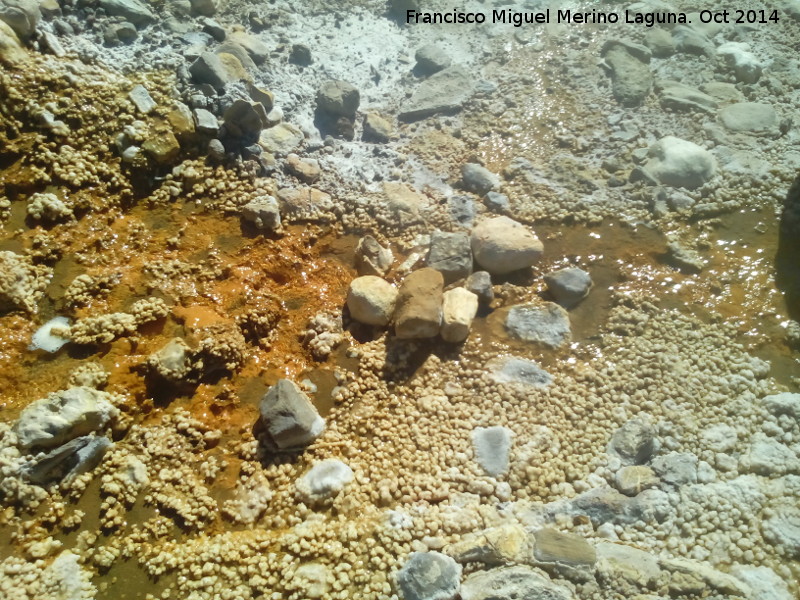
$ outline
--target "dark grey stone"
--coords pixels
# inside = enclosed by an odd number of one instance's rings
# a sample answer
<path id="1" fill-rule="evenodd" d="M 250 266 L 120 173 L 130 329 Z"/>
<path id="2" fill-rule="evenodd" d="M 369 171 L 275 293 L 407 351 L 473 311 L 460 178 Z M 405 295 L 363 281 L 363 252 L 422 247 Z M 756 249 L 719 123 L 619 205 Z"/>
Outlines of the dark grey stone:
<path id="1" fill-rule="evenodd" d="M 72 440 L 52 450 L 40 458 L 23 466 L 20 470 L 21 476 L 31 482 L 40 485 L 45 485 L 60 481 L 68 482 L 79 475 L 89 471 L 99 464 L 105 453 L 113 444 L 108 438 L 101 436 L 87 435 Z"/>
<path id="2" fill-rule="evenodd" d="M 462 567 L 452 558 L 438 552 L 413 552 L 399 572 L 397 578 L 398 584 L 404 600 L 452 600 L 456 595 L 459 586 Z"/>
<path id="3" fill-rule="evenodd" d="M 445 285 L 469 276 L 472 270 L 473 261 L 469 235 L 465 232 L 450 233 L 437 231 L 432 234 L 430 248 L 427 260 L 427 265 L 443 274 Z"/>
<path id="4" fill-rule="evenodd" d="M 592 286 L 592 281 L 588 272 L 576 267 L 570 267 L 546 274 L 544 278 L 550 292 L 558 304 L 568 309 L 576 305 L 587 296 Z"/>
<path id="5" fill-rule="evenodd" d="M 494 298 L 494 292 L 492 286 L 491 275 L 486 271 L 477 271 L 468 277 L 465 284 L 465 288 L 478 296 L 479 301 L 483 306 L 490 304 Z"/>

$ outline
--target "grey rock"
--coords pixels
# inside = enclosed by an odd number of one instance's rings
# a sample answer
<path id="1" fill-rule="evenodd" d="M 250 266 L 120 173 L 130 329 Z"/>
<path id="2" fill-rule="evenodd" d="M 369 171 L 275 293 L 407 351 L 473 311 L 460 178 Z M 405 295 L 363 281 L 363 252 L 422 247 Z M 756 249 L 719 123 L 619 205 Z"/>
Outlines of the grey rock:
<path id="1" fill-rule="evenodd" d="M 461 172 L 463 186 L 468 190 L 480 195 L 484 195 L 500 186 L 500 181 L 498 176 L 479 164 L 471 163 L 467 163 L 462 166 Z"/>
<path id="2" fill-rule="evenodd" d="M 712 154 L 694 143 L 671 136 L 666 136 L 650 147 L 649 152 L 650 159 L 644 169 L 664 185 L 691 189 L 699 187 L 712 178 L 716 171 L 716 162 Z"/>
<path id="3" fill-rule="evenodd" d="M 443 277 L 441 273 L 431 268 L 424 268 L 413 272 L 405 278 L 400 288 L 394 317 L 396 335 L 400 338 L 428 338 L 436 336 L 439 332 L 442 318 Z"/>
<path id="4" fill-rule="evenodd" d="M 355 263 L 356 269 L 359 275 L 367 275 L 382 276 L 386 274 L 391 267 L 394 260 L 394 256 L 390 249 L 382 247 L 372 235 L 366 235 L 360 239 L 356 247 L 355 254 Z"/>
<path id="5" fill-rule="evenodd" d="M 256 63 L 248 52 L 242 45 L 231 39 L 227 39 L 215 49 L 214 53 L 217 54 L 229 70 L 240 72 L 243 70 L 249 72 L 255 72 L 257 69 Z M 231 62 L 230 57 L 224 56 L 229 55 L 237 60 Z"/>
<path id="6" fill-rule="evenodd" d="M 688 453 L 670 452 L 668 454 L 656 457 L 652 462 L 653 471 L 666 483 L 677 486 L 696 483 L 697 477 L 698 458 L 694 454 Z"/>
<path id="7" fill-rule="evenodd" d="M 539 304 L 523 304 L 513 306 L 506 317 L 505 326 L 511 336 L 522 341 L 540 344 L 553 349 L 560 348 L 571 341 L 571 332 L 568 314 L 563 308 L 553 303 L 546 302 Z"/>
<path id="8" fill-rule="evenodd" d="M 260 415 L 272 442 L 280 450 L 289 450 L 303 447 L 313 442 L 323 431 L 325 427 L 325 423 L 308 397 L 292 381 L 281 379 L 267 391 L 260 403 Z"/>
<path id="9" fill-rule="evenodd" d="M 213 163 L 220 163 L 224 160 L 226 156 L 226 152 L 223 144 L 219 139 L 213 139 L 209 141 L 207 150 L 209 160 Z"/>
<path id="10" fill-rule="evenodd" d="M 150 95 L 147 89 L 139 83 L 129 92 L 128 96 L 135 106 L 138 111 L 143 114 L 147 114 L 153 111 L 157 105 Z"/>
<path id="11" fill-rule="evenodd" d="M 662 572 L 657 557 L 637 548 L 608 542 L 600 542 L 595 546 L 597 555 L 597 574 L 605 580 L 620 583 L 627 583 L 635 589 L 656 589 L 667 582 L 669 578 L 667 574 Z"/>
<path id="12" fill-rule="evenodd" d="M 661 107 L 676 111 L 697 110 L 711 114 L 714 113 L 717 107 L 717 102 L 710 96 L 690 86 L 674 81 L 664 81 L 658 83 Z"/>
<path id="13" fill-rule="evenodd" d="M 42 49 L 57 57 L 61 58 L 65 56 L 66 52 L 63 46 L 56 35 L 48 31 L 41 31 L 41 41 Z M 133 38 L 136 38 L 136 31 L 134 27 L 133 30 L 134 34 Z"/>
<path id="14" fill-rule="evenodd" d="M 647 46 L 626 40 L 616 39 L 610 39 L 603 43 L 601 50 L 601 56 L 605 56 L 612 50 L 618 48 L 622 48 L 635 58 L 644 63 L 650 63 L 652 55 L 651 51 Z"/>
<path id="15" fill-rule="evenodd" d="M 471 274 L 467 279 L 465 283 L 465 288 L 474 293 L 479 298 L 479 303 L 485 306 L 490 304 L 494 298 L 494 293 L 490 274 L 485 271 L 478 271 Z"/>
<path id="16" fill-rule="evenodd" d="M 193 118 L 197 132 L 203 135 L 212 136 L 216 136 L 219 130 L 219 123 L 216 116 L 208 110 L 200 108 L 196 108 L 193 112 Z"/>
<path id="17" fill-rule="evenodd" d="M 638 416 L 629 420 L 614 433 L 609 446 L 609 452 L 614 454 L 620 458 L 624 464 L 643 464 L 649 460 L 655 449 L 655 431 L 649 418 L 644 416 Z"/>
<path id="18" fill-rule="evenodd" d="M 505 216 L 498 216 L 483 221 L 474 228 L 471 235 L 471 244 L 474 258 L 477 263 L 487 271 L 493 274 L 503 274 L 529 267 L 537 262 L 543 253 L 543 246 L 540 240 L 529 230 L 521 224 Z"/>
<path id="19" fill-rule="evenodd" d="M 438 552 L 413 552 L 398 573 L 397 578 L 398 586 L 404 600 L 454 600 L 458 591 L 462 567 L 452 558 Z"/>
<path id="20" fill-rule="evenodd" d="M 678 241 L 674 240 L 667 243 L 667 256 L 668 262 L 684 273 L 699 273 L 703 268 L 705 264 L 701 256 L 695 251 L 687 248 Z"/>
<path id="21" fill-rule="evenodd" d="M 19 446 L 24 449 L 37 448 L 52 448 L 75 438 L 100 430 L 117 418 L 119 412 L 112 404 L 110 394 L 84 386 L 79 386 L 53 393 L 46 398 L 35 401 L 24 409 L 15 425 Z"/>
<path id="22" fill-rule="evenodd" d="M 491 378 L 498 383 L 537 388 L 545 388 L 554 382 L 552 376 L 542 368 L 534 361 L 523 358 L 510 356 L 491 360 L 487 365 Z"/>
<path id="23" fill-rule="evenodd" d="M 762 73 L 762 66 L 760 62 L 750 50 L 749 44 L 737 42 L 728 42 L 719 46 L 716 51 L 718 56 L 720 56 L 729 69 L 733 71 L 735 76 L 738 81 L 748 84 L 756 83 L 761 77 Z"/>
<path id="24" fill-rule="evenodd" d="M 429 75 L 440 71 L 450 66 L 452 61 L 450 57 L 439 47 L 434 44 L 427 44 L 417 50 L 415 54 L 416 64 L 416 68 L 419 73 Z"/>
<path id="25" fill-rule="evenodd" d="M 52 450 L 43 456 L 36 458 L 33 462 L 25 464 L 20 471 L 21 476 L 34 484 L 45 485 L 56 482 L 68 483 L 76 477 L 89 471 L 99 464 L 107 450 L 113 445 L 110 440 L 102 436 L 89 435 L 76 438 Z"/>
<path id="26" fill-rule="evenodd" d="M 472 253 L 469 234 L 462 232 L 452 233 L 437 231 L 431 235 L 430 249 L 427 258 L 427 266 L 441 272 L 446 286 L 449 284 L 469 276 L 472 271 Z"/>
<path id="27" fill-rule="evenodd" d="M 202 84 L 208 84 L 216 88 L 222 88 L 230 81 L 228 72 L 217 54 L 210 52 L 203 52 L 190 67 L 189 71 L 195 83 Z"/>
<path id="28" fill-rule="evenodd" d="M 351 84 L 340 80 L 330 80 L 323 83 L 317 94 L 316 100 L 318 110 L 327 114 L 337 116 L 353 117 L 358 109 L 360 102 L 360 94 L 358 89 Z"/>
<path id="29" fill-rule="evenodd" d="M 241 208 L 242 216 L 245 220 L 254 224 L 257 229 L 262 230 L 280 230 L 281 226 L 281 217 L 278 202 L 273 196 L 266 195 L 262 195 L 247 203 Z"/>
<path id="30" fill-rule="evenodd" d="M 658 28 L 652 28 L 645 33 L 644 43 L 650 50 L 653 56 L 659 58 L 666 58 L 675 54 L 675 47 L 674 42 L 670 33 L 664 29 Z"/>
<path id="31" fill-rule="evenodd" d="M 793 600 L 794 596 L 790 591 L 786 582 L 771 569 L 765 566 L 758 567 L 746 565 L 733 565 L 730 570 L 730 573 L 750 588 L 751 592 L 750 598 L 761 600 Z"/>
<path id="32" fill-rule="evenodd" d="M 507 195 L 494 191 L 490 191 L 485 195 L 484 201 L 487 208 L 493 212 L 502 214 L 507 212 L 510 207 L 510 202 Z"/>
<path id="33" fill-rule="evenodd" d="M 624 523 L 636 520 L 634 514 L 634 499 L 628 497 L 608 486 L 595 488 L 576 497 L 572 502 L 573 510 L 589 518 L 595 526 L 607 522 Z"/>
<path id="34" fill-rule="evenodd" d="M 621 105 L 631 107 L 640 105 L 649 94 L 653 83 L 653 78 L 649 66 L 631 53 L 626 47 L 616 44 L 607 49 L 604 55 L 604 60 L 609 70 L 612 83 L 612 92 L 614 97 Z"/>
<path id="35" fill-rule="evenodd" d="M 448 205 L 450 216 L 455 223 L 460 226 L 468 229 L 472 227 L 477 213 L 475 203 L 472 197 L 468 195 L 462 195 L 456 194 L 448 197 Z"/>
<path id="36" fill-rule="evenodd" d="M 550 292 L 558 304 L 568 309 L 576 305 L 588 295 L 592 285 L 592 281 L 588 272 L 576 267 L 570 267 L 546 274 L 544 278 Z"/>
<path id="37" fill-rule="evenodd" d="M 666 200 L 669 207 L 674 211 L 679 212 L 690 211 L 695 204 L 695 200 L 687 195 L 674 190 L 667 194 Z"/>
<path id="38" fill-rule="evenodd" d="M 739 91 L 735 85 L 727 82 L 711 81 L 700 86 L 701 91 L 721 102 L 740 102 L 745 100 L 744 95 Z"/>
<path id="39" fill-rule="evenodd" d="M 0 4 L 0 20 L 6 23 L 22 41 L 25 41 L 33 35 L 41 18 L 41 12 L 39 6 L 39 2 L 35 0 L 3 0 Z"/>
<path id="40" fill-rule="evenodd" d="M 363 125 L 363 137 L 364 141 L 380 143 L 386 143 L 390 141 L 393 130 L 391 123 L 379 115 L 372 113 L 367 113 L 364 118 Z"/>
<path id="41" fill-rule="evenodd" d="M 460 594 L 462 600 L 510 600 L 514 599 L 527 600 L 574 600 L 576 596 L 573 590 L 563 584 L 554 582 L 545 574 L 531 567 L 525 566 L 511 566 L 483 571 L 478 571 L 468 576 L 461 585 Z"/>
<path id="42" fill-rule="evenodd" d="M 229 41 L 243 47 L 254 64 L 260 65 L 266 61 L 270 53 L 270 48 L 255 35 L 242 30 L 238 30 L 232 32 L 228 37 Z M 241 63 L 245 66 L 245 61 Z"/>
<path id="43" fill-rule="evenodd" d="M 206 33 L 219 42 L 224 41 L 227 35 L 224 27 L 216 20 L 209 17 L 202 17 L 198 19 L 198 23 L 202 26 L 202 31 Z"/>
<path id="44" fill-rule="evenodd" d="M 476 427 L 471 434 L 476 461 L 487 474 L 492 477 L 497 477 L 503 474 L 508 468 L 510 451 L 512 442 L 513 433 L 509 428 L 499 426 L 491 427 Z"/>
<path id="45" fill-rule="evenodd" d="M 744 102 L 726 106 L 720 110 L 719 117 L 721 124 L 730 131 L 755 134 L 766 133 L 777 133 L 779 122 L 777 113 L 771 105 L 760 103 Z"/>
<path id="46" fill-rule="evenodd" d="M 759 435 L 752 443 L 745 455 L 741 457 L 740 462 L 742 470 L 766 476 L 773 475 L 782 475 L 788 473 L 797 473 L 800 469 L 800 462 L 795 452 L 789 447 L 775 439 Z"/>
<path id="47" fill-rule="evenodd" d="M 672 36 L 675 47 L 678 52 L 702 56 L 711 56 L 714 51 L 714 46 L 707 36 L 696 29 L 685 25 L 676 25 L 672 31 Z"/>
<path id="48" fill-rule="evenodd" d="M 217 10 L 217 0 L 190 0 L 191 10 L 193 14 L 209 17 L 214 15 Z"/>
<path id="49" fill-rule="evenodd" d="M 123 18 L 137 26 L 143 26 L 151 23 L 155 20 L 155 16 L 145 3 L 138 0 L 99 0 L 99 6 L 104 9 L 107 14 L 111 16 L 118 16 Z"/>
<path id="50" fill-rule="evenodd" d="M 408 121 L 420 119 L 441 113 L 451 113 L 461 109 L 464 104 L 473 94 L 473 76 L 462 66 L 451 66 L 433 75 L 421 83 L 408 101 L 401 109 L 399 118 Z"/>
<path id="51" fill-rule="evenodd" d="M 310 48 L 303 44 L 293 44 L 289 56 L 289 62 L 301 66 L 308 66 L 312 64 L 313 60 L 312 54 Z"/>

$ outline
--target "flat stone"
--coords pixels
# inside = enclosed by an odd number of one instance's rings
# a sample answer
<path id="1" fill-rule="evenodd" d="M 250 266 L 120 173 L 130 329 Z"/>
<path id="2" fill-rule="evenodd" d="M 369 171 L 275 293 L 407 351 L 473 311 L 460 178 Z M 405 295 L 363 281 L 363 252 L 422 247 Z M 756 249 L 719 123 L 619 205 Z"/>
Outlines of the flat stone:
<path id="1" fill-rule="evenodd" d="M 531 545 L 531 539 L 523 526 L 517 524 L 509 523 L 497 527 L 493 527 L 468 536 L 446 548 L 446 553 L 460 563 L 478 562 L 491 566 L 506 564 L 516 562 L 525 562 L 529 560 L 532 552 Z"/>
<path id="2" fill-rule="evenodd" d="M 625 581 L 639 589 L 655 589 L 668 580 L 668 575 L 662 572 L 658 558 L 642 550 L 628 546 L 607 542 L 601 542 L 595 545 L 597 557 L 597 573 L 607 581 Z"/>
<path id="3" fill-rule="evenodd" d="M 712 154 L 694 143 L 671 136 L 666 136 L 650 147 L 649 152 L 650 159 L 645 166 L 645 170 L 652 175 L 662 184 L 675 187 L 681 187 L 692 189 L 699 187 L 708 181 L 714 176 L 716 169 L 716 162 Z"/>
<path id="4" fill-rule="evenodd" d="M 441 113 L 450 113 L 460 110 L 464 104 L 473 95 L 473 84 L 474 78 L 471 73 L 461 66 L 456 65 L 447 68 L 433 75 L 421 83 L 411 97 L 401 109 L 399 118 L 408 121 L 420 119 Z"/>
<path id="5" fill-rule="evenodd" d="M 462 232 L 456 232 L 452 233 L 437 231 L 431 235 L 431 242 L 427 260 L 428 266 L 442 273 L 446 285 L 467 277 L 472 273 L 472 253 L 469 234 Z"/>
<path id="6" fill-rule="evenodd" d="M 775 439 L 760 435 L 752 443 L 747 451 L 740 459 L 740 464 L 743 471 L 766 476 L 800 472 L 800 463 L 796 454 L 791 448 Z"/>
<path id="7" fill-rule="evenodd" d="M 471 244 L 474 258 L 477 263 L 491 274 L 504 274 L 532 266 L 539 260 L 543 252 L 543 245 L 536 235 L 521 224 L 505 216 L 499 216 L 484 220 L 473 229 L 471 236 Z"/>
<path id="8" fill-rule="evenodd" d="M 723 107 L 719 113 L 719 118 L 722 125 L 730 131 L 758 134 L 763 133 L 775 133 L 778 129 L 778 114 L 771 105 L 761 103 L 743 102 Z"/>
<path id="9" fill-rule="evenodd" d="M 450 557 L 438 552 L 412 552 L 397 575 L 398 586 L 404 600 L 454 600 L 458 591 L 462 567 Z"/>
<path id="10" fill-rule="evenodd" d="M 59 482 L 67 483 L 79 475 L 89 471 L 99 464 L 105 453 L 113 444 L 109 439 L 103 436 L 88 435 L 76 438 L 52 450 L 32 463 L 26 463 L 21 470 L 21 475 L 30 482 L 41 485 Z"/>
<path id="11" fill-rule="evenodd" d="M 292 153 L 287 156 L 286 163 L 286 170 L 305 183 L 313 183 L 318 180 L 321 175 L 321 169 L 319 163 L 316 159 L 306 158 L 302 158 L 296 154 Z"/>
<path id="12" fill-rule="evenodd" d="M 666 483 L 677 486 L 695 483 L 697 482 L 697 476 L 698 458 L 694 454 L 688 453 L 670 452 L 668 454 L 656 457 L 652 462 L 653 471 Z"/>
<path id="13" fill-rule="evenodd" d="M 762 402 L 768 411 L 776 415 L 780 415 L 784 414 L 789 415 L 796 419 L 800 419 L 800 393 L 782 392 L 784 393 L 774 394 L 763 398 Z"/>
<path id="14" fill-rule="evenodd" d="M 662 108 L 678 111 L 696 110 L 712 114 L 714 113 L 717 107 L 717 103 L 715 99 L 697 89 L 679 82 L 671 81 L 658 82 L 660 101 Z"/>
<path id="15" fill-rule="evenodd" d="M 396 335 L 401 338 L 430 338 L 435 336 L 439 333 L 442 316 L 442 301 L 444 280 L 440 272 L 430 268 L 424 268 L 413 272 L 405 278 L 400 288 L 394 317 Z"/>
<path id="16" fill-rule="evenodd" d="M 219 130 L 219 123 L 216 116 L 208 110 L 199 108 L 193 110 L 193 116 L 197 132 L 204 135 L 212 136 L 216 136 Z"/>
<path id="17" fill-rule="evenodd" d="M 534 361 L 528 359 L 511 356 L 492 359 L 487 365 L 491 378 L 498 383 L 543 389 L 552 384 L 553 380 L 551 375 L 543 369 Z"/>
<path id="18" fill-rule="evenodd" d="M 765 566 L 757 567 L 746 565 L 732 565 L 730 573 L 750 588 L 750 594 L 746 597 L 751 598 L 758 598 L 758 600 L 794 600 L 794 596 L 790 591 L 786 582 L 771 569 Z"/>
<path id="19" fill-rule="evenodd" d="M 592 566 L 596 560 L 595 548 L 582 537 L 576 534 L 560 532 L 551 528 L 542 528 L 534 532 L 535 543 L 533 556 L 538 561 L 548 563 L 560 563 L 572 566 Z"/>
<path id="20" fill-rule="evenodd" d="M 416 191 L 405 184 L 397 182 L 386 182 L 383 187 L 386 198 L 386 207 L 389 214 L 390 224 L 396 227 L 402 228 L 422 222 L 422 210 L 426 203 L 425 198 Z"/>
<path id="21" fill-rule="evenodd" d="M 398 290 L 391 284 L 379 277 L 371 275 L 366 275 L 355 279 L 351 282 L 347 298 L 347 305 L 351 315 L 355 320 L 370 325 L 387 326 L 391 319 L 398 299 Z"/>
<path id="22" fill-rule="evenodd" d="M 148 154 L 155 162 L 161 165 L 166 165 L 172 163 L 180 154 L 180 144 L 172 131 L 167 127 L 159 127 L 142 145 L 142 150 Z"/>
<path id="23" fill-rule="evenodd" d="M 560 348 L 571 341 L 571 333 L 569 317 L 566 311 L 555 303 L 545 302 L 540 304 L 523 304 L 513 306 L 506 317 L 505 326 L 511 336 L 522 341 L 540 344 L 553 349 Z"/>
<path id="24" fill-rule="evenodd" d="M 724 594 L 729 594 L 739 597 L 751 597 L 749 586 L 729 574 L 717 570 L 705 563 L 683 558 L 662 558 L 659 563 L 662 569 L 673 574 L 673 581 L 675 573 L 688 575 L 692 578 L 701 581 L 704 585 Z"/>
<path id="25" fill-rule="evenodd" d="M 497 477 L 501 475 L 507 470 L 508 466 L 513 433 L 509 428 L 499 426 L 491 427 L 478 427 L 473 430 L 472 438 L 476 461 L 487 474 L 492 477 Z"/>
<path id="26" fill-rule="evenodd" d="M 277 196 L 282 215 L 297 220 L 305 220 L 315 222 L 330 222 L 333 205 L 333 201 L 330 195 L 313 187 L 298 187 L 296 188 L 283 188 L 278 191 Z"/>
<path id="27" fill-rule="evenodd" d="M 576 267 L 570 267 L 546 274 L 544 278 L 550 292 L 557 303 L 567 309 L 574 307 L 589 294 L 592 285 L 592 281 L 588 272 Z"/>
<path id="28" fill-rule="evenodd" d="M 147 114 L 153 111 L 157 105 L 150 95 L 147 89 L 139 83 L 129 92 L 128 96 L 135 106 L 138 111 L 142 114 Z"/>
<path id="29" fill-rule="evenodd" d="M 468 337 L 472 323 L 477 313 L 479 303 L 476 295 L 462 287 L 444 291 L 442 305 L 442 323 L 440 333 L 443 340 L 450 343 L 461 343 Z"/>
<path id="30" fill-rule="evenodd" d="M 628 496 L 635 496 L 645 489 L 649 489 L 657 487 L 660 481 L 651 467 L 640 465 L 624 466 L 615 474 L 615 483 L 618 490 Z"/>
<path id="31" fill-rule="evenodd" d="M 99 5 L 110 16 L 118 16 L 138 26 L 146 25 L 156 20 L 155 16 L 145 3 L 138 0 L 100 0 Z"/>
<path id="32" fill-rule="evenodd" d="M 735 85 L 727 82 L 711 81 L 700 86 L 701 91 L 721 102 L 741 102 L 745 100 L 744 95 L 737 89 Z"/>
<path id="33" fill-rule="evenodd" d="M 292 382 L 286 379 L 281 379 L 270 388 L 260 402 L 260 414 L 271 440 L 279 450 L 289 450 L 304 447 L 313 442 L 323 431 L 325 427 L 325 422 L 307 396 Z"/>
<path id="34" fill-rule="evenodd" d="M 536 600 L 572 600 L 576 598 L 575 593 L 565 585 L 551 581 L 547 575 L 533 568 L 526 566 L 512 566 L 476 572 L 468 576 L 463 582 L 460 589 L 461 600 L 509 600 L 513 599 Z"/>

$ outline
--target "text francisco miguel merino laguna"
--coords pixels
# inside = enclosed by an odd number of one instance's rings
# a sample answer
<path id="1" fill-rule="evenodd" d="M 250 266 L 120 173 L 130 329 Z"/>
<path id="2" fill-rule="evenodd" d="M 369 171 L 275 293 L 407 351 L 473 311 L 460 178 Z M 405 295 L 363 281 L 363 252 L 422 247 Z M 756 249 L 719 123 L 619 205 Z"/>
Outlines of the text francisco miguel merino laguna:
<path id="1" fill-rule="evenodd" d="M 520 12 L 509 9 L 492 10 L 490 23 L 512 24 L 517 27 L 527 24 L 548 24 L 552 22 L 572 24 L 589 24 L 624 23 L 639 24 L 649 27 L 659 24 L 684 24 L 688 22 L 686 14 L 677 12 L 636 13 L 624 10 L 623 20 L 617 12 L 607 12 L 595 10 L 581 12 L 567 9 L 549 10 L 534 12 Z M 466 12 L 455 10 L 443 12 L 406 10 L 406 24 L 478 24 L 487 22 L 487 12 Z M 555 21 L 550 20 L 555 15 Z"/>

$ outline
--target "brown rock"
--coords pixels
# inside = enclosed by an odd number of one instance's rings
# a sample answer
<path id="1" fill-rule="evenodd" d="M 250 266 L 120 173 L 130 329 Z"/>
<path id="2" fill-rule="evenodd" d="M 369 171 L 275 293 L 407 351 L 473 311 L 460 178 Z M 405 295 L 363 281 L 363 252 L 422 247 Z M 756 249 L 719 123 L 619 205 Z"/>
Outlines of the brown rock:
<path id="1" fill-rule="evenodd" d="M 287 171 L 292 174 L 305 183 L 313 183 L 320 177 L 321 171 L 318 161 L 313 159 L 303 158 L 293 153 L 287 156 L 286 165 Z"/>
<path id="2" fill-rule="evenodd" d="M 442 302 L 444 281 L 441 273 L 431 268 L 424 268 L 410 274 L 403 282 L 399 292 L 395 317 L 395 331 L 397 336 L 404 339 L 419 338 L 430 338 L 436 336 L 439 332 L 442 316 Z"/>
<path id="3" fill-rule="evenodd" d="M 543 528 L 534 533 L 535 542 L 534 555 L 536 560 L 544 562 L 555 562 L 578 566 L 592 566 L 596 560 L 596 554 L 594 548 L 583 538 L 577 535 L 569 533 L 563 533 L 551 528 Z"/>

